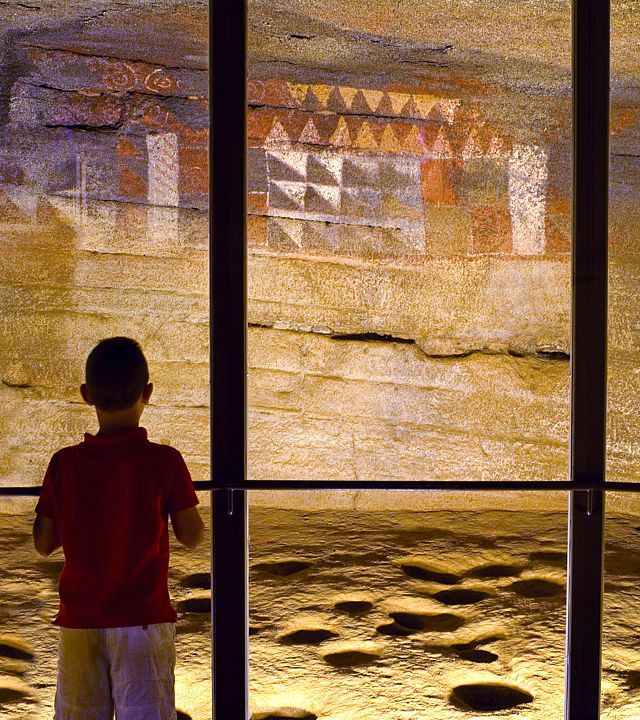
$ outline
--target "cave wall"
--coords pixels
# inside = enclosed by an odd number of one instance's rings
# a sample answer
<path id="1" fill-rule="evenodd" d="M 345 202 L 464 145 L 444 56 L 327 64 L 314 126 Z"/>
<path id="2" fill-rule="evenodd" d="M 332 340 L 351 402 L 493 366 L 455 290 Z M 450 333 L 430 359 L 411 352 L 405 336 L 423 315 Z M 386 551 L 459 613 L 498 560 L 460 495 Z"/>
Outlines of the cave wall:
<path id="1" fill-rule="evenodd" d="M 369 74 L 254 60 L 248 85 L 249 401 L 249 475 L 259 479 L 565 479 L 568 465 L 570 313 L 570 101 L 566 94 L 529 95 L 487 81 L 473 84 L 460 73 L 397 77 L 376 70 Z M 50 453 L 96 426 L 78 394 L 86 354 L 100 338 L 122 333 L 139 339 L 147 353 L 156 390 L 144 420 L 152 438 L 181 448 L 196 480 L 209 478 L 208 255 L 208 133 L 207 9 L 204 3 L 149 4 L 88 14 L 85 5 L 69 3 L 67 15 L 29 26 L 21 16 L 5 29 L 0 104 L 0 235 L 2 239 L 0 378 L 0 484 L 39 485 Z M 638 114 L 629 99 L 613 108 L 612 262 L 610 466 L 617 479 L 633 479 L 639 464 L 635 441 L 638 340 L 633 315 L 637 260 L 636 161 Z M 385 502 L 380 495 L 347 492 L 313 498 L 313 506 L 373 507 Z M 257 504 L 309 504 L 300 494 L 255 493 Z M 387 496 L 416 508 L 445 502 L 433 493 Z"/>

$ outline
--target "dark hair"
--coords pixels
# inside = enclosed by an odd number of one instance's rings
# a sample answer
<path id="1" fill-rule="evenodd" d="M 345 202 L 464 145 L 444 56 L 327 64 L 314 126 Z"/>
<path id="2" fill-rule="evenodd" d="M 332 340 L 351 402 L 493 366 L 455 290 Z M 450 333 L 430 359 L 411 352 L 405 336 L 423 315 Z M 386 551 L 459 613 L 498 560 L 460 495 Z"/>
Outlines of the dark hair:
<path id="1" fill-rule="evenodd" d="M 87 358 L 85 371 L 86 383 L 90 400 L 96 407 L 108 411 L 124 410 L 134 405 L 142 393 L 149 380 L 149 374 L 147 362 L 140 346 L 136 341 L 125 337 L 115 337 L 101 340 Z"/>

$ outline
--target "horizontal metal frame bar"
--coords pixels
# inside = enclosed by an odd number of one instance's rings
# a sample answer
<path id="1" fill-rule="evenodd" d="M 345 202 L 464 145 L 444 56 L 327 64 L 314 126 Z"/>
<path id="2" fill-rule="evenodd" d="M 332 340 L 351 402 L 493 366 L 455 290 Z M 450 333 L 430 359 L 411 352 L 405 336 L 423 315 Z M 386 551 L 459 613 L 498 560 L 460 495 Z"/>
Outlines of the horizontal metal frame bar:
<path id="1" fill-rule="evenodd" d="M 596 482 L 532 481 L 397 481 L 392 482 L 380 481 L 346 481 L 340 480 L 332 482 L 310 480 L 306 481 L 288 480 L 249 480 L 241 485 L 223 485 L 215 484 L 211 481 L 194 481 L 194 488 L 201 491 L 236 490 L 326 490 L 360 489 L 383 490 L 417 490 L 460 491 L 466 490 L 499 492 L 532 491 L 540 492 L 563 491 L 629 492 L 634 493 L 640 492 L 640 483 L 608 481 L 604 485 Z M 0 496 L 39 496 L 40 491 L 39 487 L 16 487 L 0 488 Z"/>

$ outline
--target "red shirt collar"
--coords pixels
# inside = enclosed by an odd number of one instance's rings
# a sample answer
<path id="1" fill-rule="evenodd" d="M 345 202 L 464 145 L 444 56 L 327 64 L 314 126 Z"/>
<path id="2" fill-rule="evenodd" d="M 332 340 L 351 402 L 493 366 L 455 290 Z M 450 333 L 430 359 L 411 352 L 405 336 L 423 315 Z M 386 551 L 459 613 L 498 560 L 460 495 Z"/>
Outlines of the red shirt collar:
<path id="1" fill-rule="evenodd" d="M 143 427 L 131 427 L 113 434 L 95 435 L 88 433 L 84 433 L 84 442 L 80 445 L 88 451 L 104 454 L 111 454 L 120 452 L 129 448 L 147 439 L 147 430 Z"/>

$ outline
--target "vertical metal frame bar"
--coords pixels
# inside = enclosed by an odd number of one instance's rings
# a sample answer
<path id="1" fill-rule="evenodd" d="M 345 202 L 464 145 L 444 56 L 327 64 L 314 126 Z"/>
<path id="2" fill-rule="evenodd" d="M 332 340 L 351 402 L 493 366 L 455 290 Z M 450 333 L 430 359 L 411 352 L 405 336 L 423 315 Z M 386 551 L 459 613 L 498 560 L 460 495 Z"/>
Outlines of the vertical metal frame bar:
<path id="1" fill-rule="evenodd" d="M 600 682 L 601 668 L 606 436 L 607 306 L 607 270 L 608 220 L 610 0 L 573 0 L 573 283 L 571 373 L 571 480 L 592 482 L 603 490 L 570 492 L 567 612 L 567 648 L 565 720 L 596 720 L 600 714 Z"/>
<path id="2" fill-rule="evenodd" d="M 246 491 L 231 490 L 243 486 L 246 479 L 247 414 L 246 409 L 246 211 L 246 0 L 213 0 L 210 26 L 212 98 L 212 169 L 211 186 L 212 208 L 210 248 L 211 398 L 212 474 L 215 483 L 224 488 L 212 492 L 211 504 L 212 540 L 212 599 L 213 715 L 216 720 L 245 720 L 248 707 L 247 508 Z"/>

